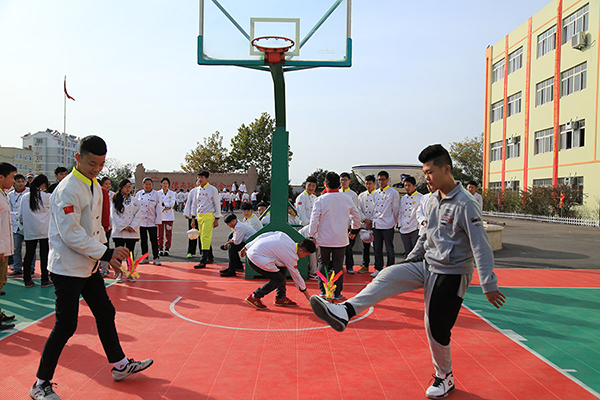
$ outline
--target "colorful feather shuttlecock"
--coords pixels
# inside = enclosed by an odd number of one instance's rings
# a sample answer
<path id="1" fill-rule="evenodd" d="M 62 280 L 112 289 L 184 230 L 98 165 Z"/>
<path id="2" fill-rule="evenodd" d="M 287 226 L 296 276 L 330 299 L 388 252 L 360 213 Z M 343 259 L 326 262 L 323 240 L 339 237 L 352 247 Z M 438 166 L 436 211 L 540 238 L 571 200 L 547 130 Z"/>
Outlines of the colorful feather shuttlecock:
<path id="1" fill-rule="evenodd" d="M 144 254 L 134 261 L 133 258 L 133 254 L 130 252 L 126 260 L 126 265 L 121 265 L 121 270 L 125 278 L 129 280 L 139 279 L 140 275 L 137 271 L 138 266 L 142 260 L 148 257 L 148 253 Z"/>
<path id="2" fill-rule="evenodd" d="M 344 271 L 340 271 L 337 275 L 334 271 L 330 276 L 324 276 L 320 271 L 315 272 L 323 282 L 323 284 L 325 291 L 325 295 L 327 300 L 332 301 L 334 296 L 334 292 L 336 288 L 335 282 L 342 276 L 343 272 Z M 326 268 L 325 269 L 325 273 L 328 275 Z"/>

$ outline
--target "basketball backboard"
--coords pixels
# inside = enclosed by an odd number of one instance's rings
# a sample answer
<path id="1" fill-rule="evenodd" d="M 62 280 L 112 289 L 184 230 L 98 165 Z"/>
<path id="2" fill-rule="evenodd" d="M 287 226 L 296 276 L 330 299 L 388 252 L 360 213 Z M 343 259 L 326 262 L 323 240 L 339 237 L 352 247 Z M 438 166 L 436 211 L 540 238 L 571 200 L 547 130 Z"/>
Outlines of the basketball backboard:
<path id="1" fill-rule="evenodd" d="M 266 36 L 284 37 L 294 41 L 294 46 L 285 53 L 285 66 L 300 67 L 350 67 L 352 43 L 351 38 L 351 0 L 266 0 L 254 1 L 232 0 L 200 0 L 200 27 L 198 39 L 198 64 L 207 65 L 264 66 L 264 54 L 250 43 L 256 38 Z"/>

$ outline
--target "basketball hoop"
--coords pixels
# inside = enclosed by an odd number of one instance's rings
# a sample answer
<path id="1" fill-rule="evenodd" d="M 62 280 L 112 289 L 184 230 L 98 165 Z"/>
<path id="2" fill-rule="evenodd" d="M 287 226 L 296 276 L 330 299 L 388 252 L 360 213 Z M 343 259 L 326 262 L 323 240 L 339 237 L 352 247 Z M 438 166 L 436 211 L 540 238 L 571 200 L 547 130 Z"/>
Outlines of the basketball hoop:
<path id="1" fill-rule="evenodd" d="M 281 64 L 285 63 L 285 53 L 296 44 L 292 39 L 283 37 L 273 36 L 264 36 L 253 39 L 251 43 L 252 45 L 265 54 L 265 64 Z"/>

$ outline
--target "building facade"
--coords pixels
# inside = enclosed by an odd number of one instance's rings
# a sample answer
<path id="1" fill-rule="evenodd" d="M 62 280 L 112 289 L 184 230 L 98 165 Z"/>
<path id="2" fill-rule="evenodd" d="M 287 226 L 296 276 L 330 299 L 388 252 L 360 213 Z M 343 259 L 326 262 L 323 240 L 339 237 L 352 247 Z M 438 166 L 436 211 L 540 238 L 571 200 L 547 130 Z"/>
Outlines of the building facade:
<path id="1" fill-rule="evenodd" d="M 506 190 L 525 190 L 533 186 L 554 186 L 565 184 L 577 186 L 584 194 L 584 202 L 594 203 L 600 200 L 600 145 L 597 132 L 599 101 L 599 70 L 600 48 L 597 41 L 600 37 L 600 0 L 554 0 L 524 23 L 486 51 L 486 72 L 483 187 L 487 189 Z"/>
<path id="2" fill-rule="evenodd" d="M 35 173 L 33 166 L 33 151 L 28 148 L 6 147 L 0 146 L 0 162 L 5 162 L 9 163 L 13 165 L 17 168 L 17 173 L 25 176 L 29 173 Z"/>
<path id="3" fill-rule="evenodd" d="M 54 169 L 59 166 L 69 167 L 75 163 L 75 154 L 77 153 L 80 139 L 72 135 L 67 135 L 65 144 L 65 135 L 55 130 L 47 129 L 47 130 L 34 133 L 28 133 L 22 137 L 23 143 L 23 147 L 32 149 L 33 153 L 33 169 L 36 174 L 41 173 L 47 176 L 51 183 L 54 179 Z"/>

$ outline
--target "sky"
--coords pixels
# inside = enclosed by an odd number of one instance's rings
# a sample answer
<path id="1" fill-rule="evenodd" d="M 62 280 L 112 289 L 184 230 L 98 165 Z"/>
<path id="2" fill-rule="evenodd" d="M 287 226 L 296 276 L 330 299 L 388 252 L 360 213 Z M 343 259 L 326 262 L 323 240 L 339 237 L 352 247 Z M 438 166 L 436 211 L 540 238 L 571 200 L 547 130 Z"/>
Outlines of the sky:
<path id="1" fill-rule="evenodd" d="M 198 66 L 196 51 L 199 21 L 197 0 L 53 0 L 0 0 L 0 146 L 21 147 L 23 135 L 49 129 L 63 131 L 63 80 L 66 75 L 69 94 L 77 100 L 67 102 L 67 133 L 81 137 L 93 134 L 103 137 L 108 143 L 110 158 L 160 171 L 180 170 L 186 154 L 214 132 L 219 130 L 227 147 L 242 123 L 247 125 L 266 112 L 274 117 L 273 87 L 270 73 L 231 66 Z M 354 164 L 418 164 L 418 152 L 433 142 L 445 145 L 481 133 L 484 128 L 485 51 L 548 4 L 550 0 L 481 0 L 410 2 L 394 0 L 355 0 L 352 5 L 353 64 L 351 68 L 322 68 L 286 73 L 287 126 L 294 155 L 290 164 L 290 183 L 301 184 L 307 175 L 319 168 L 340 172 L 349 171 Z"/>

